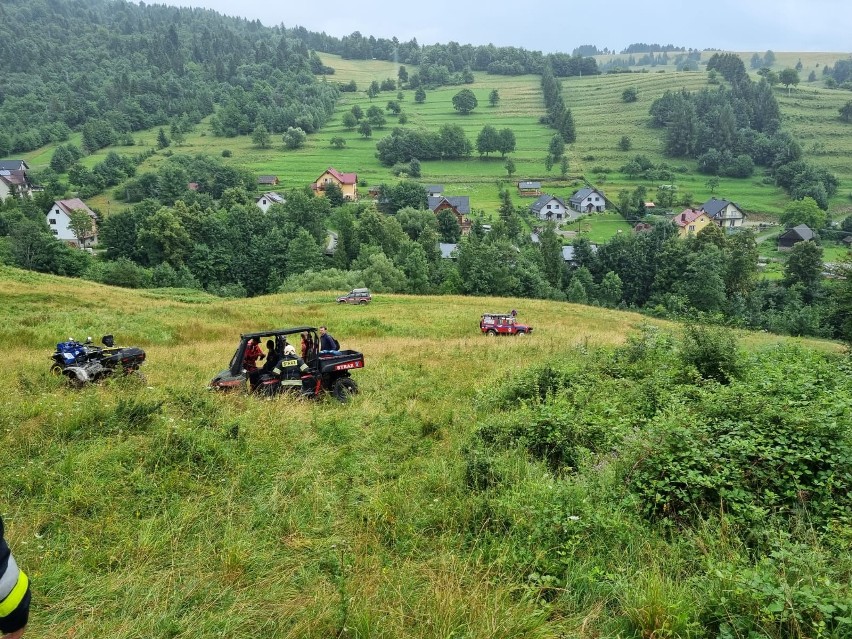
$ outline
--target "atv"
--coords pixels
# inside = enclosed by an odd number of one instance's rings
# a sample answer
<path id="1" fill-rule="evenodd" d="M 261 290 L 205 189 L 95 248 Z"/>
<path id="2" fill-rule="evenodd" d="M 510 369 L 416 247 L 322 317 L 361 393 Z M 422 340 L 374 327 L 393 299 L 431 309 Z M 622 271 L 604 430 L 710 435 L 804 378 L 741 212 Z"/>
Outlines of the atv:
<path id="1" fill-rule="evenodd" d="M 343 404 L 358 392 L 358 386 L 350 375 L 350 371 L 364 368 L 364 355 L 355 350 L 319 351 L 320 340 L 316 328 L 304 326 L 285 329 L 278 329 L 242 334 L 239 343 L 228 368 L 221 371 L 213 378 L 208 386 L 210 390 L 225 391 L 236 390 L 264 396 L 274 396 L 288 392 L 295 393 L 303 397 L 318 398 L 328 393 Z M 278 365 L 269 370 L 247 370 L 245 356 L 250 340 L 255 340 L 259 345 L 272 340 L 274 347 L 274 353 L 283 360 L 288 360 L 293 364 L 301 358 L 305 365 L 298 381 L 286 378 L 283 366 Z M 289 354 L 285 349 L 291 335 L 297 356 Z"/>
<path id="2" fill-rule="evenodd" d="M 115 347 L 113 335 L 102 336 L 102 346 L 94 345 L 90 336 L 83 344 L 71 338 L 66 342 L 57 343 L 55 352 L 51 355 L 52 363 L 50 370 L 52 374 L 65 376 L 71 385 L 79 388 L 88 383 L 100 381 L 105 378 L 116 374 L 125 376 L 134 375 L 144 380 L 144 375 L 138 370 L 146 358 L 145 350 L 137 347 Z"/>

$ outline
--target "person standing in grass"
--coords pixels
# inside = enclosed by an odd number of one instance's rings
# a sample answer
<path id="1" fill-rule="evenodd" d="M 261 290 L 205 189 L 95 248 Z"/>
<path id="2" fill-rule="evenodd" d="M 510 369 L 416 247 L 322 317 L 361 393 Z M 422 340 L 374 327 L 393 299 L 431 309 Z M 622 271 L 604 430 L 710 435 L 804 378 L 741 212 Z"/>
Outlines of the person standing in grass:
<path id="1" fill-rule="evenodd" d="M 31 593 L 27 576 L 17 565 L 4 538 L 4 527 L 2 517 L 0 517 L 0 631 L 5 639 L 17 639 L 22 637 L 28 621 Z"/>

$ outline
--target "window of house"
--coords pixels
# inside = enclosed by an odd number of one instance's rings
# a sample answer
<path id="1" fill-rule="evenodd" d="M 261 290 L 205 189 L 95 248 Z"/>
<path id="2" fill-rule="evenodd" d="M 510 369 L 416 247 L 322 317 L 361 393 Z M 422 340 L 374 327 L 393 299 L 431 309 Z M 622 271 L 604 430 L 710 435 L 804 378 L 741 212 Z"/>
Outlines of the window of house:
<path id="1" fill-rule="evenodd" d="M 689 225 L 688 230 L 690 231 L 694 231 L 695 229 L 695 225 Z"/>
<path id="2" fill-rule="evenodd" d="M 734 227 L 735 225 L 735 220 L 731 219 L 729 225 L 730 227 Z"/>
<path id="3" fill-rule="evenodd" d="M 57 220 L 53 218 L 49 219 L 49 224 L 54 225 L 58 224 L 57 223 Z"/>
<path id="4" fill-rule="evenodd" d="M 58 230 L 56 229 L 52 229 L 52 233 L 55 235 L 58 235 Z"/>
<path id="5" fill-rule="evenodd" d="M 548 211 L 550 208 L 551 210 L 551 206 L 549 203 L 547 206 Z"/>

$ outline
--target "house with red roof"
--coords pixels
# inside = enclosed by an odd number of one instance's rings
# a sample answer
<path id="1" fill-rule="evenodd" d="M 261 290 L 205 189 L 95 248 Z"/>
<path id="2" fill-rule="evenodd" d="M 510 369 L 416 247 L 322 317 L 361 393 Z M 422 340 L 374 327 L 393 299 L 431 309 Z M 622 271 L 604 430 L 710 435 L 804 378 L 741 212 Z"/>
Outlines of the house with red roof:
<path id="1" fill-rule="evenodd" d="M 345 200 L 357 200 L 357 185 L 358 179 L 356 173 L 342 173 L 330 166 L 326 171 L 322 173 L 316 181 L 311 186 L 316 195 L 323 195 L 327 187 L 331 184 L 336 184 L 340 189 Z"/>
<path id="2" fill-rule="evenodd" d="M 678 234 L 680 238 L 684 238 L 691 234 L 695 234 L 712 222 L 710 216 L 703 210 L 685 209 L 682 213 L 675 215 L 672 221 L 678 228 Z"/>
<path id="3" fill-rule="evenodd" d="M 52 232 L 57 238 L 71 245 L 86 249 L 97 243 L 97 215 L 79 198 L 70 199 L 55 201 L 50 210 L 46 215 L 47 223 Z M 70 226 L 71 215 L 77 211 L 83 211 L 92 218 L 92 232 L 79 239 Z"/>

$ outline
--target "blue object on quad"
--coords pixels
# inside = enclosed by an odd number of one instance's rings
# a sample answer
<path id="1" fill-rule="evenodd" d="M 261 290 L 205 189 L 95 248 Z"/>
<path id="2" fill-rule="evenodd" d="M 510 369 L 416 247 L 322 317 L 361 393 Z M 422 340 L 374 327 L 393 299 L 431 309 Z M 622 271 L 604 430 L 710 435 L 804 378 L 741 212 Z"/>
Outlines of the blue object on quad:
<path id="1" fill-rule="evenodd" d="M 71 384 L 78 387 L 90 382 L 95 382 L 117 371 L 125 375 L 133 374 L 138 377 L 145 378 L 138 370 L 147 357 L 144 350 L 137 347 L 114 347 L 113 335 L 107 335 L 102 338 L 103 346 L 94 345 L 90 337 L 82 344 L 71 337 L 67 342 L 57 343 L 56 349 L 51 357 L 53 363 L 50 370 L 54 375 L 64 375 Z"/>

